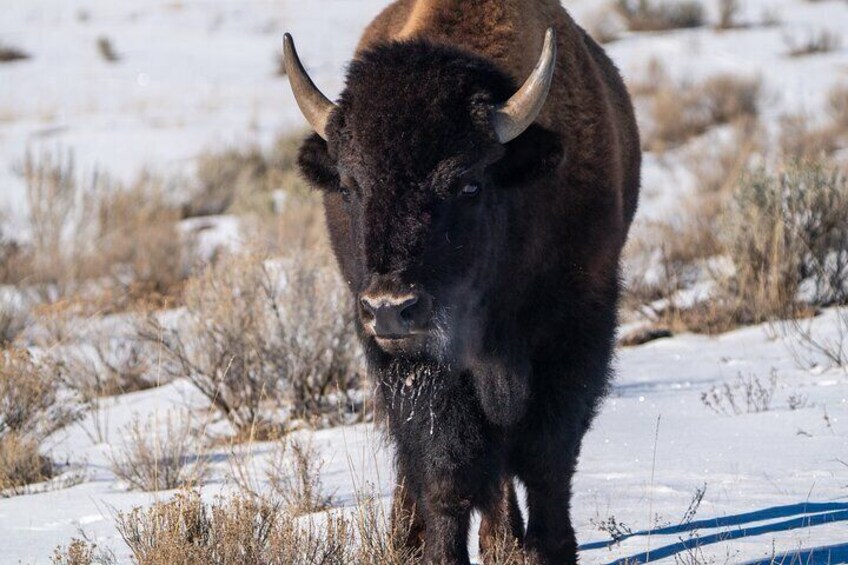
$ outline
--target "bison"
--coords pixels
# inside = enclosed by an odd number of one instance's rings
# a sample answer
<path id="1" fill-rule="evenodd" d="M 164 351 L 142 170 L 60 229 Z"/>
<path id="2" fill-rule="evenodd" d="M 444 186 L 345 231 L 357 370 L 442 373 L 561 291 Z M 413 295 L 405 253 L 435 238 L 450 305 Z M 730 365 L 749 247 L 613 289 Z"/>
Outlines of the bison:
<path id="1" fill-rule="evenodd" d="M 503 536 L 510 536 L 542 563 L 576 563 L 577 545 L 570 519 L 571 482 L 582 441 L 610 381 L 620 286 L 620 257 L 637 204 L 640 181 L 640 141 L 630 98 L 615 65 L 555 0 L 398 0 L 387 7 L 367 29 L 348 70 L 345 87 L 336 104 L 326 98 L 307 75 L 289 35 L 284 40 L 285 65 L 297 103 L 315 132 L 302 144 L 298 163 L 304 177 L 322 193 L 330 239 L 339 267 L 355 299 L 358 331 L 396 456 L 398 505 L 413 522 L 407 543 L 422 550 L 426 563 L 467 564 L 470 514 L 482 513 L 480 541 L 485 556 Z M 517 478 L 526 488 L 528 514 L 526 528 L 512 483 Z"/>

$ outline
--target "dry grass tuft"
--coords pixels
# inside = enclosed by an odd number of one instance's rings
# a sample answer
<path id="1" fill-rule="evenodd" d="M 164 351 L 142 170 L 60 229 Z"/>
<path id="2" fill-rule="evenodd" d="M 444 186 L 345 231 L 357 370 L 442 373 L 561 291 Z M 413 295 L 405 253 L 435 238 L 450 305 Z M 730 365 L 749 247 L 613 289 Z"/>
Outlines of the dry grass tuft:
<path id="1" fill-rule="evenodd" d="M 27 305 L 23 302 L 23 298 L 14 294 L 5 292 L 4 289 L 0 289 L 0 347 L 5 347 L 13 342 L 17 335 L 24 330 L 30 321 L 30 314 Z"/>
<path id="2" fill-rule="evenodd" d="M 832 52 L 838 50 L 841 46 L 842 42 L 842 38 L 840 34 L 827 29 L 821 29 L 807 35 L 801 39 L 794 35 L 788 34 L 784 35 L 784 40 L 788 49 L 788 55 L 791 57 L 799 57 Z"/>
<path id="3" fill-rule="evenodd" d="M 360 359 L 347 292 L 335 271 L 320 254 L 316 257 L 298 256 L 280 263 L 272 263 L 256 255 L 235 256 L 224 259 L 188 284 L 184 296 L 187 313 L 177 328 L 164 327 L 154 315 L 149 317 L 139 330 L 141 339 L 160 345 L 170 361 L 165 369 L 174 377 L 188 378 L 230 422 L 239 435 L 256 439 L 277 437 L 291 421 L 298 419 L 321 425 L 350 420 L 362 407 L 356 396 L 360 386 Z"/>
<path id="4" fill-rule="evenodd" d="M 311 565 L 317 563 L 356 563 L 353 524 L 341 514 L 329 514 L 323 527 L 318 527 L 311 522 L 301 523 L 275 505 L 255 498 L 236 495 L 229 498 L 218 498 L 210 505 L 204 504 L 196 491 L 179 494 L 169 501 L 159 503 L 148 509 L 138 508 L 128 513 L 118 513 L 118 531 L 131 550 L 135 561 L 141 565 L 157 565 L 161 563 L 207 564 L 235 565 L 241 563 L 264 563 L 270 565 Z"/>
<path id="5" fill-rule="evenodd" d="M 156 418 L 149 418 L 146 423 L 136 419 L 123 429 L 125 437 L 121 448 L 112 457 L 112 469 L 116 476 L 127 483 L 132 489 L 144 491 L 155 492 L 201 485 L 208 472 L 208 462 L 203 454 L 197 452 L 200 443 L 196 433 L 193 429 L 188 414 L 176 416 L 169 412 L 163 422 Z"/>
<path id="6" fill-rule="evenodd" d="M 420 555 L 401 548 L 401 541 L 407 533 L 390 527 L 381 503 L 372 497 L 361 497 L 353 513 L 329 512 L 321 525 L 312 520 L 300 520 L 277 505 L 266 500 L 240 494 L 217 498 L 210 504 L 204 504 L 198 491 L 185 491 L 164 502 L 159 502 L 148 508 L 139 508 L 117 515 L 117 529 L 139 565 L 158 565 L 162 563 L 237 565 L 245 563 L 261 563 L 269 565 L 314 565 L 318 563 L 336 565 L 414 565 L 420 562 Z M 76 539 L 65 549 L 57 548 L 52 562 L 62 565 L 87 565 L 93 563 L 113 563 L 115 558 L 97 551 L 95 544 Z M 514 553 L 508 550 L 509 559 L 493 562 L 500 565 L 529 565 L 529 561 L 513 559 Z"/>
<path id="7" fill-rule="evenodd" d="M 648 150 L 660 151 L 677 146 L 696 136 L 703 134 L 711 127 L 732 123 L 742 120 L 752 120 L 758 116 L 762 87 L 761 80 L 754 78 L 748 78 L 727 74 L 720 74 L 694 85 L 675 86 L 668 82 L 656 89 L 652 103 L 651 112 L 652 128 L 645 137 L 644 144 Z"/>
<path id="8" fill-rule="evenodd" d="M 723 30 L 734 29 L 740 27 L 740 25 L 737 19 L 740 6 L 739 0 L 719 0 L 719 20 L 716 29 Z"/>
<path id="9" fill-rule="evenodd" d="M 97 40 L 96 44 L 98 53 L 105 62 L 114 63 L 118 62 L 121 58 L 116 52 L 110 39 L 104 36 L 100 36 Z"/>
<path id="10" fill-rule="evenodd" d="M 649 0 L 618 0 L 617 7 L 621 15 L 626 19 L 630 31 L 663 31 L 675 29 L 701 27 L 704 23 L 705 16 L 703 6 L 699 0 L 682 0 L 673 2 Z"/>
<path id="11" fill-rule="evenodd" d="M 241 150 L 231 149 L 203 154 L 198 161 L 196 172 L 196 183 L 183 207 L 183 215 L 187 217 L 219 214 L 231 209 L 240 213 L 246 212 L 267 214 L 275 211 L 274 193 L 279 192 L 286 194 L 301 195 L 309 193 L 310 189 L 300 176 L 296 166 L 297 152 L 306 133 L 299 132 L 279 137 L 271 148 L 264 152 L 256 146 Z"/>
<path id="12" fill-rule="evenodd" d="M 266 471 L 266 477 L 274 494 L 285 506 L 288 512 L 295 516 L 299 516 L 324 511 L 331 507 L 333 502 L 332 496 L 325 494 L 320 475 L 324 462 L 319 458 L 319 454 L 310 441 L 293 440 L 289 442 L 282 441 L 279 443 L 280 449 L 275 453 L 270 466 Z M 286 457 L 288 451 L 290 456 Z"/>
<path id="13" fill-rule="evenodd" d="M 31 55 L 18 48 L 0 43 L 0 63 L 7 63 L 29 59 Z"/>
<path id="14" fill-rule="evenodd" d="M 841 84 L 833 87 L 829 93 L 826 109 L 828 119 L 825 123 L 817 125 L 807 116 L 799 115 L 793 115 L 784 117 L 781 123 L 779 143 L 782 154 L 786 160 L 818 160 L 829 159 L 845 148 L 848 143 L 848 85 Z"/>
<path id="15" fill-rule="evenodd" d="M 9 496 L 24 493 L 28 485 L 46 480 L 53 476 L 53 463 L 40 453 L 41 444 L 49 435 L 72 422 L 77 416 L 77 412 L 59 397 L 59 383 L 50 364 L 37 362 L 27 352 L 11 349 L 0 351 L 0 496 Z"/>
<path id="16" fill-rule="evenodd" d="M 848 236 L 848 183 L 843 175 L 818 164 L 798 163 L 775 176 L 761 171 L 746 176 L 738 186 L 733 202 L 726 215 L 724 236 L 726 248 L 735 266 L 735 276 L 727 282 L 726 290 L 738 299 L 742 319 L 750 323 L 795 316 L 804 313 L 804 304 L 827 305 L 844 302 L 848 294 L 848 252 L 845 247 Z"/>
<path id="17" fill-rule="evenodd" d="M 32 236 L 32 244 L 14 253 L 14 268 L 5 269 L 4 282 L 36 290 L 43 301 L 50 302 L 83 292 L 87 282 L 98 281 L 114 293 L 111 299 L 114 308 L 125 308 L 135 300 L 148 300 L 155 296 L 174 296 L 188 273 L 189 253 L 178 229 L 179 213 L 165 199 L 165 187 L 156 179 L 144 177 L 130 187 L 120 186 L 95 173 L 85 180 L 78 174 L 72 156 L 45 154 L 38 158 L 28 154 L 19 170 L 26 185 L 28 229 Z"/>

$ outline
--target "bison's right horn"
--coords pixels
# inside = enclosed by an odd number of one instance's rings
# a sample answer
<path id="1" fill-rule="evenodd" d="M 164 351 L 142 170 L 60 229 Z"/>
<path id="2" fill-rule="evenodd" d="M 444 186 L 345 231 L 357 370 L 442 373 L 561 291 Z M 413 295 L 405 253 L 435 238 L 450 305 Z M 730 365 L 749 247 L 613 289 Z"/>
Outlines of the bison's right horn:
<path id="1" fill-rule="evenodd" d="M 501 106 L 496 108 L 492 117 L 492 122 L 497 136 L 500 142 L 505 144 L 521 135 L 526 129 L 530 127 L 539 115 L 549 94 L 555 68 L 557 48 L 556 43 L 556 34 L 554 28 L 549 28 L 546 33 L 542 54 L 532 73 L 525 83 L 511 99 Z"/>
<path id="2" fill-rule="evenodd" d="M 292 36 L 286 32 L 284 39 L 284 60 L 286 72 L 296 101 L 302 113 L 313 129 L 323 139 L 327 140 L 326 128 L 329 117 L 335 106 L 315 85 L 305 70 L 298 56 Z"/>

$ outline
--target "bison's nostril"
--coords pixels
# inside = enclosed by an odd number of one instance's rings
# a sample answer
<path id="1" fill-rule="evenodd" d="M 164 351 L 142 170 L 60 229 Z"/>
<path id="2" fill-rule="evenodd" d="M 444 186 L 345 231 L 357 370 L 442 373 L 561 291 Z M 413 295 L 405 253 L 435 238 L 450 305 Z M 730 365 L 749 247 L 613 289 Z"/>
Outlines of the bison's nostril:
<path id="1" fill-rule="evenodd" d="M 360 302 L 363 322 L 377 337 L 398 338 L 406 337 L 413 333 L 418 313 L 419 296 L 412 294 L 408 294 L 400 296 L 383 294 L 374 296 L 366 294 L 360 298 Z"/>
<path id="2" fill-rule="evenodd" d="M 418 297 L 412 297 L 403 303 L 398 306 L 399 310 L 399 314 L 402 320 L 408 322 L 412 320 L 414 316 L 414 307 L 419 301 Z"/>

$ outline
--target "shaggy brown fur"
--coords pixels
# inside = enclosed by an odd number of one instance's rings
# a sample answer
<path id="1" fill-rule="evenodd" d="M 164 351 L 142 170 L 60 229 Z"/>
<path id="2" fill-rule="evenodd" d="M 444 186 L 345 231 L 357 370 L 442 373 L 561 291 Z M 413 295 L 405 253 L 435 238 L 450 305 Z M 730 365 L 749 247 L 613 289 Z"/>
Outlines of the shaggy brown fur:
<path id="1" fill-rule="evenodd" d="M 609 381 L 619 289 L 619 258 L 639 199 L 640 143 L 630 99 L 617 70 L 601 49 L 554 0 L 400 0 L 389 6 L 367 29 L 348 74 L 347 85 L 327 124 L 326 142 L 315 134 L 302 147 L 299 163 L 307 179 L 323 192 L 330 238 L 341 269 L 359 303 L 359 331 L 396 452 L 399 479 L 407 489 L 397 494 L 400 508 L 412 517 L 409 545 L 425 544 L 426 563 L 468 564 L 467 536 L 471 511 L 482 512 L 481 543 L 484 553 L 509 534 L 526 544 L 527 550 L 543 564 L 575 563 L 578 548 L 570 519 L 571 482 L 581 443 Z M 493 105 L 507 100 L 531 72 L 541 52 L 545 29 L 555 26 L 558 40 L 557 67 L 551 92 L 537 123 L 505 146 L 496 141 L 490 118 Z M 408 296 L 414 291 L 419 300 L 409 307 L 407 323 L 420 331 L 400 345 L 381 344 L 365 327 L 371 296 Z M 512 483 L 515 476 L 526 486 L 529 517 L 525 533 Z M 465 196 L 465 186 L 481 188 Z"/>
<path id="2" fill-rule="evenodd" d="M 368 26 L 357 48 L 357 55 L 382 42 L 418 38 L 466 49 L 496 64 L 519 84 L 524 82 L 537 62 L 546 29 L 552 26 L 557 30 L 558 44 L 557 68 L 548 101 L 536 122 L 561 135 L 569 161 L 583 163 L 603 163 L 606 170 L 601 173 L 589 170 L 571 171 L 565 186 L 582 186 L 587 182 L 593 183 L 597 176 L 614 182 L 605 188 L 612 199 L 614 225 L 598 226 L 602 240 L 611 242 L 611 252 L 623 243 L 637 206 L 641 157 L 638 133 L 630 97 L 620 80 L 618 71 L 602 50 L 573 20 L 557 0 L 398 0 L 390 5 Z M 609 259 L 598 258 L 598 269 L 610 268 Z"/>

